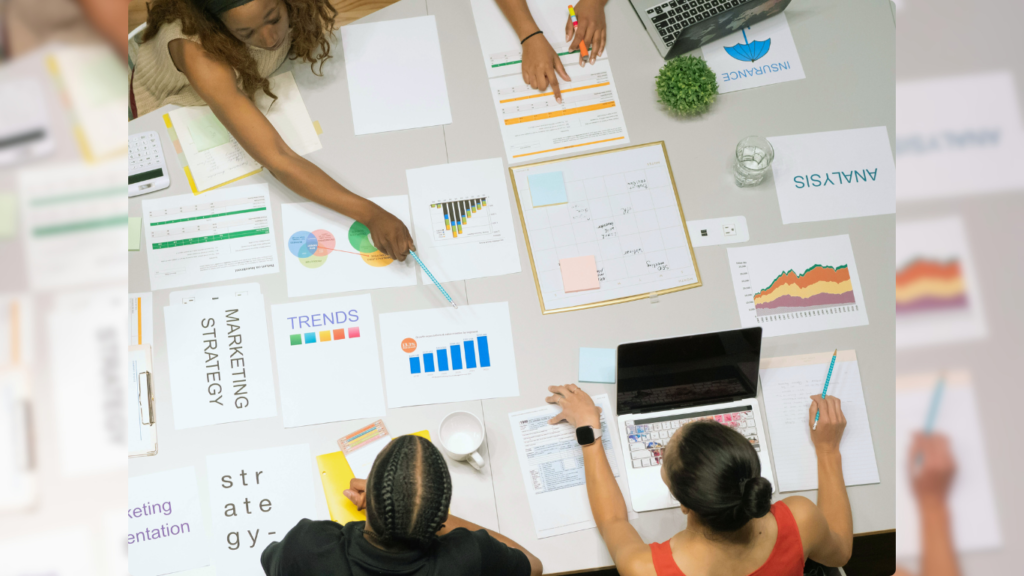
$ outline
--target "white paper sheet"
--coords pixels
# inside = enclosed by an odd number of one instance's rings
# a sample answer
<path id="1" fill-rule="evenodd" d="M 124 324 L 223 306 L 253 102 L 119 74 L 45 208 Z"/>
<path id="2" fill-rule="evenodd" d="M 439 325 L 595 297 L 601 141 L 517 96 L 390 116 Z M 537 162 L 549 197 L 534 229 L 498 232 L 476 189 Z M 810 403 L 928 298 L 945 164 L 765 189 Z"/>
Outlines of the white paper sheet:
<path id="1" fill-rule="evenodd" d="M 227 188 L 198 198 L 189 194 L 143 200 L 143 241 L 146 245 L 151 289 L 158 290 L 275 273 L 279 270 L 273 220 L 267 184 Z"/>
<path id="2" fill-rule="evenodd" d="M 706 44 L 701 49 L 705 60 L 715 73 L 720 93 L 724 93 L 806 78 L 786 17 L 783 13 Z"/>
<path id="3" fill-rule="evenodd" d="M 28 508 L 36 501 L 38 490 L 37 474 L 33 461 L 32 431 L 31 412 L 32 400 L 29 369 L 22 367 L 0 367 L 0 422 L 5 423 L 0 428 L 0 514 Z"/>
<path id="4" fill-rule="evenodd" d="M 796 356 L 762 359 L 760 373 L 764 402 L 780 492 L 814 490 L 818 488 L 817 461 L 808 423 L 811 395 L 821 394 L 833 353 L 818 353 Z M 847 486 L 879 483 L 879 477 L 855 351 L 840 351 L 835 364 L 827 393 L 840 399 L 847 424 L 840 445 L 844 479 Z"/>
<path id="5" fill-rule="evenodd" d="M 120 508 L 109 512 L 104 516 L 103 529 L 103 544 L 105 568 L 104 574 L 111 576 L 130 576 L 128 550 L 124 543 L 127 531 L 127 522 L 121 514 Z"/>
<path id="6" fill-rule="evenodd" d="M 864 325 L 869 323 L 849 235 L 835 236 L 727 249 L 742 327 L 762 326 L 766 337 Z"/>
<path id="7" fill-rule="evenodd" d="M 129 314 L 129 345 L 153 344 L 153 301 L 151 292 L 128 294 Z"/>
<path id="8" fill-rule="evenodd" d="M 264 300 L 261 294 L 164 308 L 171 395 L 175 428 L 181 429 L 277 416 L 277 410 L 270 356 Z"/>
<path id="9" fill-rule="evenodd" d="M 897 200 L 902 201 L 923 200 L 959 195 L 1022 189 L 1024 185 L 1024 171 L 1019 169 L 1020 158 L 1024 155 L 1024 123 L 1021 118 L 1021 101 L 1016 90 L 1014 74 L 1006 70 L 960 76 L 944 77 L 898 82 L 896 86 L 896 126 Z"/>
<path id="10" fill-rule="evenodd" d="M 906 348 L 956 341 L 975 340 L 987 336 L 985 314 L 963 222 L 958 215 L 934 220 L 896 223 L 896 348 Z"/>
<path id="11" fill-rule="evenodd" d="M 184 305 L 200 302 L 213 301 L 251 295 L 261 295 L 261 288 L 258 282 L 198 288 L 192 288 L 171 292 L 169 296 L 169 306 Z"/>
<path id="12" fill-rule="evenodd" d="M 60 76 L 63 94 L 70 107 L 84 158 L 91 162 L 113 158 L 127 150 L 127 117 L 126 112 L 128 105 L 129 69 L 115 51 L 104 43 L 59 48 L 51 56 L 48 63 Z M 120 163 L 126 171 L 127 165 L 121 157 Z"/>
<path id="13" fill-rule="evenodd" d="M 128 329 L 124 313 L 124 293 L 115 288 L 107 291 L 63 294 L 51 303 L 46 321 L 50 350 L 60 350 L 60 360 L 51 363 L 52 409 L 58 441 L 61 473 L 65 476 L 78 477 L 127 469 L 127 450 L 125 432 L 119 427 L 124 421 L 123 399 L 126 395 Z"/>
<path id="14" fill-rule="evenodd" d="M 560 105 L 554 98 L 550 88 L 544 92 L 530 88 L 519 74 L 490 79 L 491 95 L 495 106 L 509 164 L 535 162 L 557 156 L 586 153 L 605 148 L 622 146 L 630 142 L 609 61 L 602 59 L 583 68 L 574 67 L 569 73 L 572 82 L 559 81 L 563 100 Z"/>
<path id="15" fill-rule="evenodd" d="M 655 145 L 511 169 L 545 312 L 696 284 L 699 277 L 689 244 L 667 160 L 662 147 Z M 565 293 L 559 263 L 560 259 L 591 255 L 596 257 L 600 289 L 571 293 Z M 568 203 L 534 208 L 531 199 L 530 176 L 562 171 Z"/>
<path id="16" fill-rule="evenodd" d="M 191 178 L 190 185 L 194 194 L 198 194 L 261 170 L 261 166 L 249 155 L 232 136 L 227 143 L 202 151 L 196 146 L 189 128 L 190 124 L 213 113 L 208 106 L 193 106 L 175 109 L 168 114 L 188 164 L 188 174 Z M 255 105 L 267 118 L 288 146 L 299 155 L 306 155 L 322 148 L 320 141 L 291 72 L 289 71 L 269 78 L 271 91 L 279 98 L 275 101 L 260 90 L 255 94 Z"/>
<path id="17" fill-rule="evenodd" d="M 194 467 L 190 466 L 158 473 L 128 478 L 128 549 L 129 565 L 132 576 L 157 576 L 210 565 L 209 541 L 205 528 Z"/>
<path id="18" fill-rule="evenodd" d="M 30 286 L 36 290 L 44 290 L 77 287 L 105 282 L 125 282 L 127 277 L 124 253 L 110 248 L 124 246 L 128 222 L 128 213 L 126 200 L 127 165 L 123 158 L 117 161 L 100 164 L 72 163 L 37 165 L 17 171 L 16 178 L 22 213 L 20 228 L 23 240 Z"/>
<path id="19" fill-rule="evenodd" d="M 547 421 L 562 410 L 556 405 L 547 404 L 538 407 L 508 414 L 538 539 L 545 538 L 596 527 L 587 494 L 583 452 L 576 439 L 574 428 L 565 422 L 551 426 Z M 614 435 L 608 425 L 616 421 L 607 393 L 593 397 L 595 404 L 602 408 L 601 418 L 602 442 L 609 463 L 623 493 L 628 493 L 624 475 L 620 473 L 623 465 L 620 451 L 614 448 Z M 636 518 L 636 514 L 630 511 L 630 518 Z"/>
<path id="20" fill-rule="evenodd" d="M 366 226 L 348 217 L 315 203 L 282 204 L 282 231 L 285 248 L 285 266 L 289 297 L 306 296 L 400 286 L 411 286 L 418 284 L 415 261 L 409 258 L 404 262 L 393 261 L 375 248 Z M 370 199 L 403 222 L 411 230 L 408 196 L 390 196 Z"/>
<path id="21" fill-rule="evenodd" d="M 414 18 L 343 26 L 341 32 L 348 85 L 352 108 L 355 135 L 360 135 L 448 124 L 452 121 L 435 17 L 431 15 Z"/>
<path id="22" fill-rule="evenodd" d="M 896 171 L 886 126 L 767 138 L 776 152 L 772 168 L 783 223 L 787 224 L 887 214 L 894 214 L 896 210 Z"/>
<path id="23" fill-rule="evenodd" d="M 387 386 L 388 407 L 392 408 L 420 405 L 517 396 L 519 392 L 508 302 L 463 306 L 456 309 L 448 307 L 380 315 L 381 341 Z"/>
<path id="24" fill-rule="evenodd" d="M 272 306 L 272 318 L 284 424 L 285 428 L 364 418 L 378 418 L 386 415 L 373 309 L 370 294 L 357 296 L 305 301 Z"/>
<path id="25" fill-rule="evenodd" d="M 91 531 L 84 526 L 76 525 L 71 527 L 35 533 L 29 536 L 18 535 L 0 540 L 0 558 L 4 558 L 3 576 L 91 576 L 103 574 L 97 568 L 98 559 L 91 542 Z M 54 553 L 55 542 L 61 543 L 60 553 Z"/>
<path id="26" fill-rule="evenodd" d="M 261 553 L 272 541 L 280 541 L 302 518 L 317 519 L 314 503 L 314 466 L 308 444 L 288 446 L 208 456 L 206 460 L 212 524 L 213 559 L 218 576 L 252 576 L 254 567 L 259 570 Z"/>
<path id="27" fill-rule="evenodd" d="M 127 353 L 128 367 L 125 372 L 126 381 L 124 385 L 122 398 L 125 418 L 125 436 L 128 456 L 143 455 L 152 452 L 157 443 L 157 428 L 151 423 L 155 422 L 155 415 L 151 413 L 149 400 L 154 384 L 151 347 L 129 349 Z M 148 379 L 143 373 L 150 372 Z"/>
<path id="28" fill-rule="evenodd" d="M 965 371 L 952 371 L 944 374 L 926 373 L 903 376 L 896 379 L 895 405 L 896 409 L 895 429 L 896 473 L 895 482 L 897 539 L 896 557 L 915 557 L 921 554 L 920 516 L 916 500 L 910 484 L 909 472 L 913 434 L 923 430 L 931 404 L 934 387 L 940 377 L 945 377 L 945 390 L 939 406 L 934 430 L 949 439 L 956 466 L 956 473 L 947 501 L 953 521 L 951 525 L 955 550 L 960 553 L 1001 547 L 1003 543 L 999 514 L 992 482 L 981 418 L 970 375 Z"/>
<path id="29" fill-rule="evenodd" d="M 0 81 L 0 109 L 4 110 L 4 114 L 0 117 L 0 146 L 0 166 L 6 166 L 33 160 L 49 154 L 55 149 L 55 143 L 42 88 L 35 78 L 14 78 L 7 76 Z"/>
<path id="30" fill-rule="evenodd" d="M 495 158 L 406 170 L 413 213 L 418 254 L 438 281 L 446 282 L 516 273 L 521 271 L 504 168 L 500 158 Z"/>

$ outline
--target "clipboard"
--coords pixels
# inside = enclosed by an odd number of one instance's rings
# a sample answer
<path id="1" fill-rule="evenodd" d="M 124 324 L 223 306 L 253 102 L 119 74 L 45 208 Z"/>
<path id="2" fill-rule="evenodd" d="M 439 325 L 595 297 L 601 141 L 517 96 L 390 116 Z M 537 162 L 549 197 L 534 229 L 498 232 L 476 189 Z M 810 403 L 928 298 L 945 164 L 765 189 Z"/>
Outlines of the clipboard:
<path id="1" fill-rule="evenodd" d="M 0 475 L 0 512 L 8 512 L 30 508 L 36 502 L 38 494 L 38 475 L 35 457 L 35 449 L 32 425 L 33 421 L 29 371 L 23 366 L 14 366 L 0 369 L 0 412 L 5 419 L 9 416 L 12 422 L 0 429 L 0 455 L 9 456 L 0 461 L 0 467 L 5 468 L 5 473 Z"/>
<path id="2" fill-rule="evenodd" d="M 135 410 L 129 410 L 128 422 L 129 426 L 128 453 L 129 458 L 152 456 L 158 454 L 157 427 L 155 409 L 155 388 L 153 380 L 152 355 L 152 348 L 150 344 L 128 346 L 128 382 L 126 400 L 129 406 L 134 406 Z"/>
<path id="3" fill-rule="evenodd" d="M 342 493 L 349 488 L 350 482 L 355 477 L 343 451 L 339 451 L 318 456 L 316 460 L 329 510 L 331 520 L 342 525 L 354 521 L 366 521 L 365 512 L 358 510 L 355 505 Z M 428 429 L 412 434 L 431 440 Z"/>

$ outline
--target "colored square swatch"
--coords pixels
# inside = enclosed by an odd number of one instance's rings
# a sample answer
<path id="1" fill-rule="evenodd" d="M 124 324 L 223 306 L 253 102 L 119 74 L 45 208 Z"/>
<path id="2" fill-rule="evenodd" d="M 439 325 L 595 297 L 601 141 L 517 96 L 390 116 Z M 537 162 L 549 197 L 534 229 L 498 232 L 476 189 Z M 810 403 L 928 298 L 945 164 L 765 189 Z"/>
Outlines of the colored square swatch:
<path id="1" fill-rule="evenodd" d="M 305 333 L 305 343 L 308 344 L 316 343 L 316 333 L 314 332 L 308 332 L 310 333 Z"/>
<path id="2" fill-rule="evenodd" d="M 142 217 L 128 217 L 128 224 L 129 241 L 128 251 L 139 251 L 141 247 Z"/>
<path id="3" fill-rule="evenodd" d="M 302 335 L 300 334 L 294 334 L 290 336 L 290 342 L 292 346 L 297 345 L 301 345 L 302 343 Z"/>
<path id="4" fill-rule="evenodd" d="M 337 329 L 333 330 L 333 334 L 334 340 L 340 340 L 345 339 L 345 331 L 342 327 L 342 329 Z"/>
<path id="5" fill-rule="evenodd" d="M 360 337 L 360 331 L 358 327 L 352 327 L 348 328 L 348 337 L 351 338 L 356 338 Z"/>
<path id="6" fill-rule="evenodd" d="M 591 255 L 564 259 L 560 260 L 560 266 L 563 282 L 563 289 L 568 293 L 591 290 L 600 288 L 596 265 L 596 258 Z"/>
<path id="7" fill-rule="evenodd" d="M 615 384 L 616 349 L 592 348 L 581 348 L 579 354 L 579 381 Z"/>
<path id="8" fill-rule="evenodd" d="M 539 174 L 528 175 L 528 179 L 533 208 L 559 204 L 564 204 L 568 202 L 563 173 L 561 171 Z"/>
<path id="9" fill-rule="evenodd" d="M 320 334 L 320 342 L 332 341 L 331 340 L 331 331 L 327 330 L 326 331 L 322 331 L 318 334 Z"/>

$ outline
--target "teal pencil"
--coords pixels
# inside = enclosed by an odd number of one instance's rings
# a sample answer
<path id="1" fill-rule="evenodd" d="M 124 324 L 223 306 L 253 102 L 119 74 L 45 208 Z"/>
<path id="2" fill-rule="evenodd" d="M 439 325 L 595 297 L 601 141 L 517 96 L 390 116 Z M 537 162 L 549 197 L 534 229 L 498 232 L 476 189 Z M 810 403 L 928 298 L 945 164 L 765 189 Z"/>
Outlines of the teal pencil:
<path id="1" fill-rule="evenodd" d="M 829 368 L 822 392 L 822 399 L 826 398 L 827 391 L 837 356 L 837 349 L 836 349 L 831 360 Z M 820 416 L 820 410 L 816 412 L 815 419 L 811 430 L 815 430 Z"/>
<path id="2" fill-rule="evenodd" d="M 410 253 L 425 273 L 440 291 L 452 306 L 457 310 L 457 306 L 446 291 L 429 270 L 414 251 L 410 251 Z"/>
<path id="3" fill-rule="evenodd" d="M 929 410 L 925 424 L 924 433 L 930 435 L 933 431 L 939 408 L 944 391 L 945 385 L 945 376 L 943 373 L 940 377 L 934 388 L 931 399 Z"/>

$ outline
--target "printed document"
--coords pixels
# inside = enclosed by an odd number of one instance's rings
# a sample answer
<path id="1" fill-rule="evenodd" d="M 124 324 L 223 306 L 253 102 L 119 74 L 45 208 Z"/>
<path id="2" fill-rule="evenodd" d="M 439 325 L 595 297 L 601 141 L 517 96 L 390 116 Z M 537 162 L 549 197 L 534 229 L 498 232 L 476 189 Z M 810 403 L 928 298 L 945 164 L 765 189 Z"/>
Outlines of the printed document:
<path id="1" fill-rule="evenodd" d="M 805 78 L 804 70 L 791 33 L 786 14 L 782 13 L 742 29 L 704 45 L 701 49 L 708 66 L 714 71 L 719 88 L 719 94 Z"/>
<path id="2" fill-rule="evenodd" d="M 142 201 L 144 229 L 142 238 L 146 244 L 151 289 L 158 290 L 241 278 L 278 272 L 276 242 L 267 184 L 226 188 L 201 199 L 187 195 L 179 195 Z"/>
<path id="3" fill-rule="evenodd" d="M 206 531 L 194 466 L 128 478 L 128 499 L 127 545 L 131 576 L 156 576 L 208 566 L 210 562 L 209 539 Z M 122 520 L 121 546 L 124 546 L 124 521 Z"/>
<path id="4" fill-rule="evenodd" d="M 553 404 L 546 404 L 542 406 L 508 414 L 538 539 L 545 538 L 596 527 L 587 495 L 583 452 L 577 441 L 574 428 L 565 422 L 554 425 L 548 424 L 549 419 L 561 412 L 561 408 Z M 595 404 L 601 408 L 602 443 L 609 463 L 623 493 L 628 493 L 624 475 L 619 472 L 622 468 L 621 452 L 613 447 L 616 435 L 610 432 L 609 423 L 616 422 L 607 393 L 593 397 Z M 630 518 L 636 518 L 636 514 L 630 510 Z"/>
<path id="5" fill-rule="evenodd" d="M 809 415 L 812 395 L 821 394 L 833 354 L 828 352 L 795 356 L 761 359 L 760 373 L 766 415 L 779 485 L 779 493 L 818 489 L 816 453 L 810 436 Z M 840 399 L 847 424 L 840 446 L 842 457 L 844 478 L 847 486 L 880 483 L 855 350 L 839 351 L 832 373 L 827 394 Z"/>
<path id="6" fill-rule="evenodd" d="M 153 300 L 151 292 L 128 294 L 129 312 L 129 330 L 130 336 L 129 345 L 139 345 L 146 344 L 153 345 Z"/>
<path id="7" fill-rule="evenodd" d="M 517 273 L 521 270 L 504 167 L 501 158 L 439 165 L 407 170 L 407 175 L 414 222 L 418 253 L 438 281 L 445 282 Z"/>

